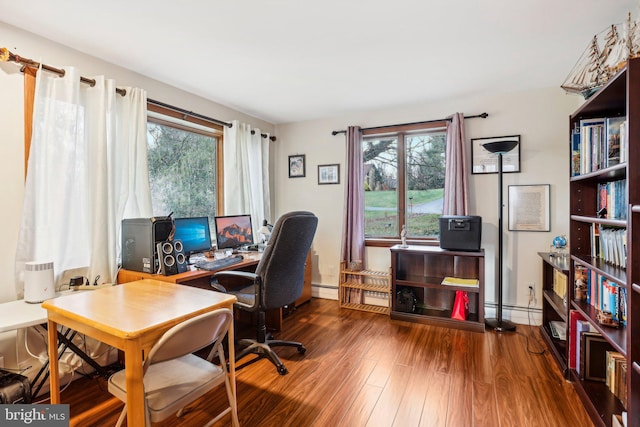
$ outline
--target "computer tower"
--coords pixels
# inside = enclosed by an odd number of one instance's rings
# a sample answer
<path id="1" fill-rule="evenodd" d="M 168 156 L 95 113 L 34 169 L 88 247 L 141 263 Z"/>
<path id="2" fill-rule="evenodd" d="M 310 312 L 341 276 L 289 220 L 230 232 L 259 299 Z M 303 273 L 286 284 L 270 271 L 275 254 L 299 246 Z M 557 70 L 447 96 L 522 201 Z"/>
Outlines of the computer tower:
<path id="1" fill-rule="evenodd" d="M 150 218 L 122 219 L 122 268 L 129 270 L 148 273 L 156 273 L 159 269 L 157 250 L 157 244 L 168 240 L 173 230 L 173 220 L 169 217 L 154 217 Z"/>

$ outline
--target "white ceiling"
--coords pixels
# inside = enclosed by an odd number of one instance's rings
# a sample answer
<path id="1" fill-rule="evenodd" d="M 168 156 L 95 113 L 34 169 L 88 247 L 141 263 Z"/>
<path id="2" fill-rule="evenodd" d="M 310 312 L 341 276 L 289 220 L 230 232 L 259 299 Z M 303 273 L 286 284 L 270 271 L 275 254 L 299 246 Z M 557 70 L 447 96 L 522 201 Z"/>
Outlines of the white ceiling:
<path id="1" fill-rule="evenodd" d="M 628 11 L 636 16 L 638 2 L 633 0 L 322 0 L 313 2 L 302 0 L 113 0 L 97 2 L 82 0 L 0 0 L 0 20 L 179 88 L 275 124 L 329 117 L 365 110 L 434 102 L 442 99 L 556 86 L 562 83 L 593 35 L 625 19 Z"/>

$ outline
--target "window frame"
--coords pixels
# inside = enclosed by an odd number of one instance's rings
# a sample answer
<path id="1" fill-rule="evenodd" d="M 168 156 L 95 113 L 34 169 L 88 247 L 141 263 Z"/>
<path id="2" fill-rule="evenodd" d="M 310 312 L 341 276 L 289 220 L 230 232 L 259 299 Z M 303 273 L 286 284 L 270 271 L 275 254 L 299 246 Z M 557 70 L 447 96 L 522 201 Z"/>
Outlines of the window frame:
<path id="1" fill-rule="evenodd" d="M 200 126 L 211 128 L 211 133 L 198 128 L 180 124 L 172 121 L 163 120 L 157 117 L 148 116 L 147 121 L 199 134 L 216 138 L 217 142 L 216 147 L 216 211 L 219 216 L 224 212 L 224 170 L 223 135 L 224 133 L 222 125 L 172 109 L 147 102 L 147 110 L 183 121 L 193 123 Z"/>
<path id="2" fill-rule="evenodd" d="M 369 138 L 377 136 L 389 136 L 393 135 L 397 138 L 398 160 L 398 188 L 403 190 L 398 192 L 398 221 L 397 236 L 389 237 L 365 237 L 365 246 L 370 247 L 390 247 L 401 242 L 400 237 L 400 231 L 405 223 L 407 207 L 406 206 L 406 155 L 405 136 L 425 132 L 432 132 L 443 131 L 446 133 L 447 124 L 446 120 L 437 121 L 370 128 L 362 130 L 362 143 Z M 440 239 L 432 237 L 417 237 L 413 236 L 407 238 L 407 242 L 416 244 L 438 246 Z"/>

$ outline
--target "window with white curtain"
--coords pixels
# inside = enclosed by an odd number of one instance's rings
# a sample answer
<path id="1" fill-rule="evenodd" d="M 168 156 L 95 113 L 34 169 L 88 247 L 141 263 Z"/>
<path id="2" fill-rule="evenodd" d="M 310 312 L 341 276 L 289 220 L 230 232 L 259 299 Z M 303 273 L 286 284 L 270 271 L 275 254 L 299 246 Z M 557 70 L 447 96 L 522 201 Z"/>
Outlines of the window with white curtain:
<path id="1" fill-rule="evenodd" d="M 219 148 L 221 140 L 221 134 L 219 130 L 149 111 L 147 132 L 148 136 L 148 155 L 149 177 L 153 212 L 154 216 L 165 216 L 173 213 L 173 218 L 185 217 L 208 216 L 212 227 L 213 217 L 218 213 L 219 181 Z"/>
<path id="2" fill-rule="evenodd" d="M 363 153 L 365 197 L 365 238 L 370 239 L 399 238 L 402 227 L 406 226 L 407 236 L 414 238 L 437 238 L 439 231 L 438 218 L 442 215 L 443 206 L 445 163 L 446 129 L 440 124 L 428 124 L 421 129 L 414 127 L 392 126 L 376 130 L 363 131 Z"/>

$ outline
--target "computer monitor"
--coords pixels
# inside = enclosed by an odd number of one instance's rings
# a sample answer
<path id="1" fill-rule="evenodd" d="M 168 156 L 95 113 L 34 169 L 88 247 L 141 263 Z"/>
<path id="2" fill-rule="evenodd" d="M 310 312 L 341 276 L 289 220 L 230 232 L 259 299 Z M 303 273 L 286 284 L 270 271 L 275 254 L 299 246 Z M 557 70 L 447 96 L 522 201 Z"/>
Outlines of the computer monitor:
<path id="1" fill-rule="evenodd" d="M 214 221 L 216 232 L 217 249 L 232 249 L 236 250 L 254 244 L 251 215 L 231 215 L 229 216 L 216 216 Z"/>
<path id="2" fill-rule="evenodd" d="M 174 239 L 182 241 L 185 255 L 188 257 L 193 254 L 200 253 L 211 250 L 211 237 L 209 225 L 209 219 L 206 217 L 194 217 L 174 218 L 174 224 L 175 228 Z"/>

